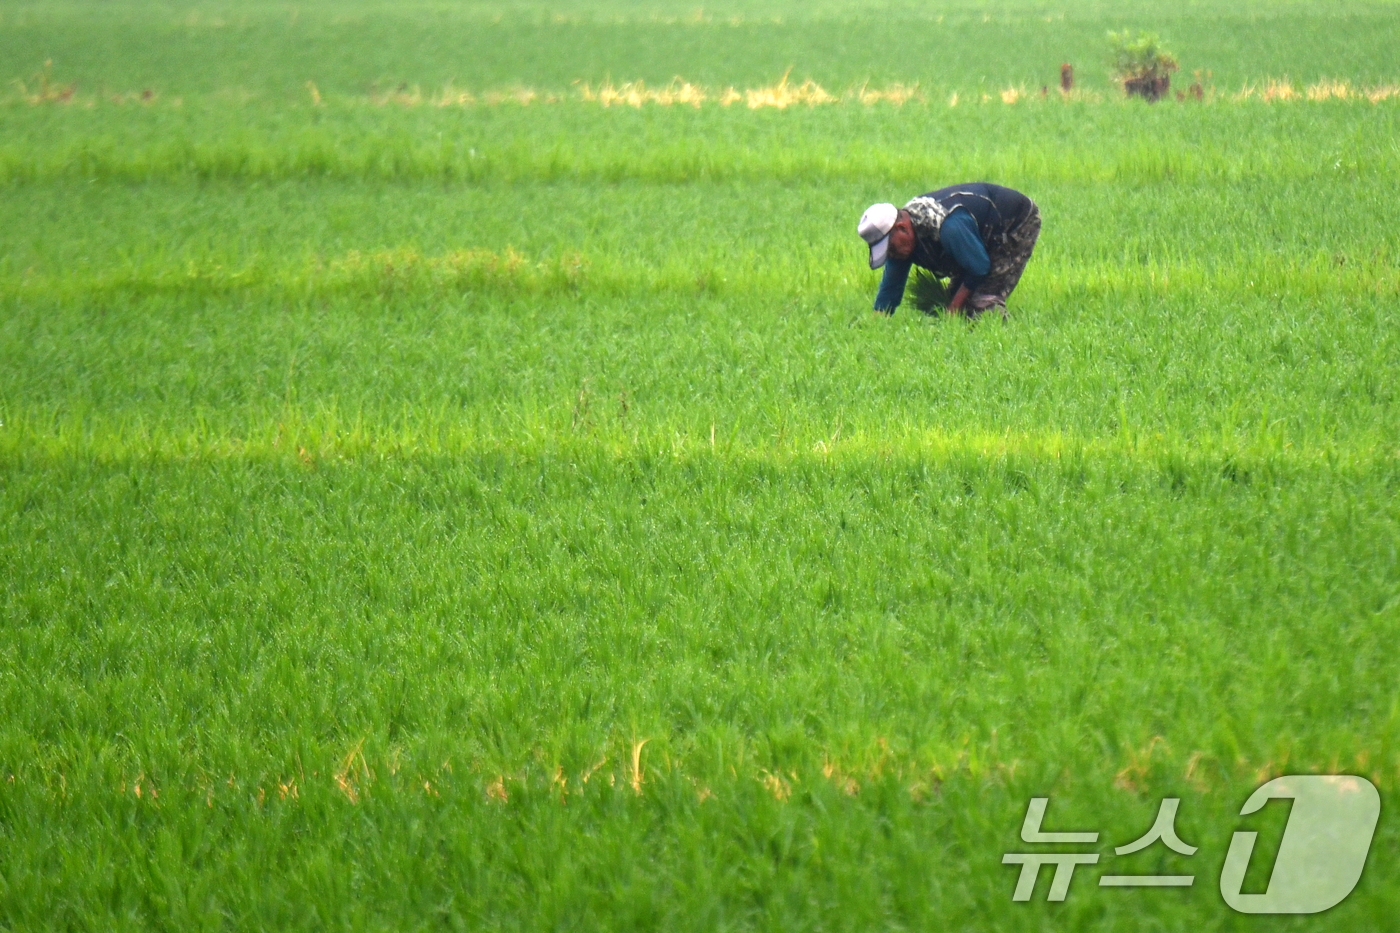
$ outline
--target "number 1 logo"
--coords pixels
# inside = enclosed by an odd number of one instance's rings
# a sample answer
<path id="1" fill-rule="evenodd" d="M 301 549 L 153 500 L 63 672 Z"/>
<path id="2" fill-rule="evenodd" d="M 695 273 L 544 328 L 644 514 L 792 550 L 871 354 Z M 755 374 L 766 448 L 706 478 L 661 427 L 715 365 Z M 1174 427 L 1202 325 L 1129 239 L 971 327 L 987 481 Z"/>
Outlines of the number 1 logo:
<path id="1" fill-rule="evenodd" d="M 1306 914 L 1320 912 L 1338 904 L 1350 894 L 1361 877 L 1380 812 L 1380 798 L 1376 787 L 1364 778 L 1348 775 L 1290 775 L 1271 780 L 1251 794 L 1241 811 L 1241 816 L 1259 811 L 1270 798 L 1293 798 L 1293 804 L 1265 894 L 1243 894 L 1241 889 L 1258 833 L 1234 832 L 1220 879 L 1220 891 L 1227 905 L 1239 912 L 1254 914 Z"/>

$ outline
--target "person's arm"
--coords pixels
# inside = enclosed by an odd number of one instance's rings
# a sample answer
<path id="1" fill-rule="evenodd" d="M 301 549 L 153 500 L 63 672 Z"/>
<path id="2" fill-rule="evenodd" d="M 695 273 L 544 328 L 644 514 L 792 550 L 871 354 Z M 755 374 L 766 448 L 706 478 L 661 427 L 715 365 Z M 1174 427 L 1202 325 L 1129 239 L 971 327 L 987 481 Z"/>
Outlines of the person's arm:
<path id="1" fill-rule="evenodd" d="M 890 258 L 885 262 L 882 280 L 873 305 L 874 310 L 891 316 L 901 303 L 912 264 L 910 261 Z"/>
<path id="2" fill-rule="evenodd" d="M 949 310 L 953 312 L 960 312 L 971 293 L 969 289 L 964 285 L 960 285 L 949 304 Z"/>
<path id="3" fill-rule="evenodd" d="M 974 218 L 965 210 L 955 210 L 945 217 L 940 228 L 940 241 L 945 251 L 962 270 L 961 284 L 949 305 L 950 311 L 959 312 L 976 287 L 990 271 L 990 260 L 977 228 Z"/>

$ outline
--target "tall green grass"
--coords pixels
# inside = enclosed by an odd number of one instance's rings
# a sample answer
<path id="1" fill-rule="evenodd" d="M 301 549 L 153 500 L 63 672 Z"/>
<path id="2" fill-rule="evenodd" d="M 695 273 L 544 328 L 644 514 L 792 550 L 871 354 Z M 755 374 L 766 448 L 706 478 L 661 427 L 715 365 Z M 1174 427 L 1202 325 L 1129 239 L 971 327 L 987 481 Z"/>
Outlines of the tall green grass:
<path id="1" fill-rule="evenodd" d="M 1123 184 L 1147 182 L 1212 183 L 1260 180 L 1262 187 L 1300 180 L 1350 178 L 1376 183 L 1396 172 L 1395 134 L 1400 97 L 1374 105 L 1365 101 L 1266 103 L 1257 101 L 1149 105 L 1128 101 L 1064 102 L 1056 98 L 947 104 L 945 100 L 864 106 L 856 102 L 750 113 L 743 105 L 603 107 L 581 101 L 448 107 L 355 103 L 255 108 L 99 104 L 90 109 L 53 105 L 0 108 L 7 131 L 0 145 L 0 178 L 12 183 L 57 180 L 275 180 L 290 179 L 400 180 L 474 185 L 580 180 L 597 183 L 723 181 L 859 182 L 877 178 L 923 184 L 927 178 L 992 176 L 1033 182 Z M 1252 145 L 1238 146 L 1240 127 L 1247 127 Z M 794 133 L 805 141 L 799 148 L 789 144 Z"/>
<path id="2" fill-rule="evenodd" d="M 1231 832 L 1256 827 L 1271 852 L 1279 830 L 1237 816 L 1248 793 L 1276 773 L 1366 774 L 1389 800 L 1400 778 L 1394 649 L 1400 615 L 1395 306 L 1397 291 L 1395 102 L 1231 99 L 1244 82 L 1392 84 L 1393 4 L 1233 4 L 1221 11 L 1144 5 L 706 5 L 99 5 L 40 2 L 0 9 L 0 60 L 12 73 L 0 121 L 0 925 L 7 929 L 1254 929 L 1215 890 Z M 1039 202 L 1045 231 L 1005 321 L 878 317 L 855 220 L 865 205 L 976 177 L 1018 186 Z M 832 90 L 918 84 L 922 97 L 897 105 L 600 107 L 573 82 L 770 86 L 788 70 Z M 1103 857 L 1059 905 L 1010 901 L 1027 799 L 1050 795 L 1057 829 L 1098 829 Z M 1153 27 L 1216 89 L 1200 104 L 1122 102 L 1100 69 L 1104 32 Z M 1396 910 L 1397 832 L 1385 809 L 1362 884 L 1340 907 L 1285 929 L 1385 929 Z M 1148 829 L 1162 796 L 1182 797 L 1179 833 L 1202 851 L 1192 859 L 1110 854 Z M 1194 872 L 1186 891 L 1101 891 L 1097 872 Z M 1064 60 L 1076 62 L 1082 95 L 1038 97 Z M 68 101 L 27 99 L 45 60 Z M 515 87 L 560 99 L 485 104 L 480 95 Z M 479 99 L 445 108 L 422 103 L 449 82 Z"/>
<path id="3" fill-rule="evenodd" d="M 174 5 L 146 0 L 115 7 L 89 3 L 40 1 L 9 4 L 0 23 L 0 56 L 12 78 L 27 79 L 51 59 L 58 82 L 77 82 L 82 93 L 152 90 L 167 98 L 212 96 L 224 102 L 308 100 L 305 83 L 312 80 L 329 97 L 415 87 L 429 93 L 449 83 L 472 90 L 525 86 L 544 91 L 568 90 L 575 80 L 666 83 L 676 76 L 708 86 L 771 84 L 789 69 L 797 81 L 810 78 L 829 88 L 890 81 L 920 82 L 928 90 L 998 90 L 1008 85 L 1055 86 L 1061 61 L 1074 63 L 1080 85 L 1102 91 L 1111 87 L 1106 31 L 1125 27 L 1155 29 L 1181 57 L 1184 78 L 1199 69 L 1227 90 L 1272 75 L 1307 82 L 1340 77 L 1364 84 L 1395 81 L 1390 35 L 1394 12 L 1390 2 L 1237 2 L 1207 10 L 1142 2 L 1100 2 L 1060 6 L 1026 0 L 992 3 L 796 3 L 585 3 L 326 2 Z"/>

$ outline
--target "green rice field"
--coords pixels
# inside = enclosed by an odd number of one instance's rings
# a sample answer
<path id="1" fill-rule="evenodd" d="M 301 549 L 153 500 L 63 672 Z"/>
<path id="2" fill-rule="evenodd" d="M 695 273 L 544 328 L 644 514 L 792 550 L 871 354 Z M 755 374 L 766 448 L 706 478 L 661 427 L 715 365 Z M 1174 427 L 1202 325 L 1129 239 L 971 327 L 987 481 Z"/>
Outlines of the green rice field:
<path id="1" fill-rule="evenodd" d="M 1400 831 L 1389 805 L 1400 784 L 1400 76 L 1397 2 L 804 2 L 206 2 L 9 0 L 0 14 L 0 930 L 159 930 L 1384 931 L 1400 912 Z M 1015 186 L 1039 203 L 1045 227 L 1006 320 L 880 314 L 856 221 L 867 205 L 973 179 Z M 1234 831 L 1260 832 L 1245 890 L 1266 891 L 1287 808 L 1239 816 L 1255 787 L 1293 772 L 1364 775 L 1384 800 L 1364 875 L 1345 902 L 1314 916 L 1250 916 L 1225 905 L 1218 879 Z M 1050 797 L 1046 830 L 1099 832 L 1065 899 L 1013 901 L 1022 823 L 1031 797 Z M 1182 62 L 1165 101 L 1127 100 L 1109 73 L 1107 31 L 1154 30 Z M 1157 847 L 1118 857 L 1173 796 L 1189 857 Z M 1100 888 L 1107 874 L 1193 874 L 1189 888 Z"/>

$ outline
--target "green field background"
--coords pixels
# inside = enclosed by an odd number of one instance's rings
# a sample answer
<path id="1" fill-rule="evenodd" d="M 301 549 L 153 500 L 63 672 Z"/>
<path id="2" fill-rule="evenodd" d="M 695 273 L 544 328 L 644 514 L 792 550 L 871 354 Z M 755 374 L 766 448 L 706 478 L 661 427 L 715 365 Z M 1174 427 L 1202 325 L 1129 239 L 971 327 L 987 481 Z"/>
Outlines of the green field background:
<path id="1" fill-rule="evenodd" d="M 620 4 L 12 3 L 0 6 L 0 733 L 0 929 L 1382 930 L 1400 910 L 1400 835 L 1388 806 L 1400 780 L 1400 414 L 1393 377 L 1400 362 L 1400 106 L 1395 3 Z M 976 178 L 1014 186 L 1037 200 L 1045 228 L 1006 320 L 877 315 L 856 221 L 865 206 Z M 1385 801 L 1365 875 L 1346 902 L 1316 917 L 1244 917 L 1227 909 L 1216 886 L 1232 832 L 1259 829 L 1261 852 L 1277 850 L 1282 814 L 1237 815 L 1252 790 L 1276 774 L 1364 774 Z M 1051 797 L 1046 829 L 1102 833 L 1064 903 L 1012 903 L 1020 825 L 1031 796 Z M 1106 31 L 1157 30 L 1204 99 L 1127 102 L 1110 80 Z M 1111 853 L 1148 831 L 1163 797 L 1181 797 L 1178 831 L 1199 853 Z M 626 83 L 706 89 L 701 104 L 602 105 L 587 94 Z M 835 100 L 756 109 L 719 95 L 810 81 Z M 1100 873 L 1195 873 L 1185 890 L 1100 890 Z M 1075 93 L 1057 91 L 1060 63 L 1075 64 Z M 904 88 L 906 103 L 857 96 Z"/>

